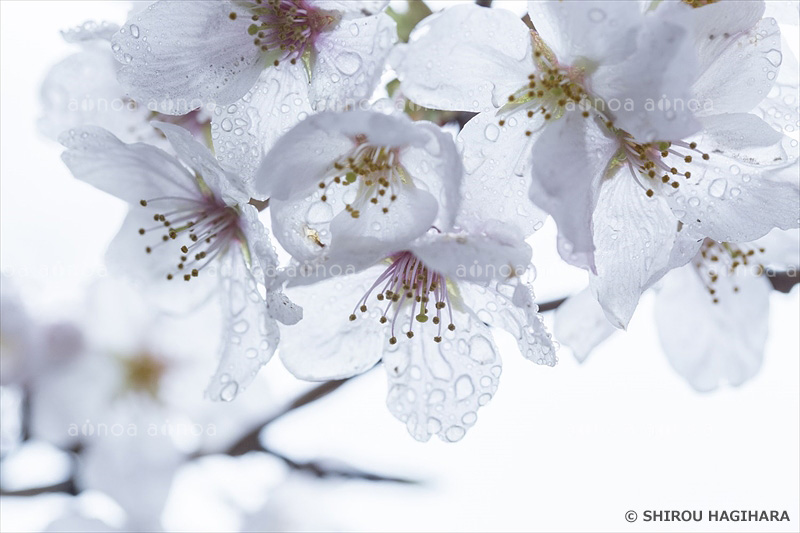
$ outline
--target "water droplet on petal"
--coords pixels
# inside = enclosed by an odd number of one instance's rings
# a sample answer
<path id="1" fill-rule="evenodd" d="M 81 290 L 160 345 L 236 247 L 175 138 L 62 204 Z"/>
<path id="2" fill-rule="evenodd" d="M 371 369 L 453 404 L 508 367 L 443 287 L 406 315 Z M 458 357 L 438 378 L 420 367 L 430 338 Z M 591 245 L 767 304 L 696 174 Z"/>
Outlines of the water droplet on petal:
<path id="1" fill-rule="evenodd" d="M 488 124 L 485 129 L 484 133 L 487 140 L 494 142 L 499 138 L 499 128 L 494 124 Z"/>
<path id="2" fill-rule="evenodd" d="M 220 398 L 222 401 L 229 402 L 235 399 L 236 395 L 237 397 L 239 387 L 237 381 L 232 381 L 223 387 L 220 393 Z"/>
<path id="3" fill-rule="evenodd" d="M 596 8 L 592 8 L 588 13 L 588 17 L 590 21 L 597 23 L 601 22 L 606 19 L 606 14 L 603 10 Z"/>
<path id="4" fill-rule="evenodd" d="M 716 179 L 711 182 L 708 190 L 710 195 L 716 198 L 721 198 L 725 193 L 727 189 L 727 181 L 723 179 Z"/>
<path id="5" fill-rule="evenodd" d="M 130 32 L 132 36 L 133 37 L 138 39 L 140 34 L 139 28 L 136 24 L 131 24 L 130 27 Z"/>

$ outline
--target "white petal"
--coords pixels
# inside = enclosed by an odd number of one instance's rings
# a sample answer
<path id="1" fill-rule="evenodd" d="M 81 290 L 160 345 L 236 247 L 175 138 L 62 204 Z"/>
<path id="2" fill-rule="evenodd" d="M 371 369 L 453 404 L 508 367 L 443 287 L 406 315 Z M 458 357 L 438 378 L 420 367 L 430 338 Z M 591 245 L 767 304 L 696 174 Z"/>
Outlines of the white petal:
<path id="1" fill-rule="evenodd" d="M 676 217 L 696 231 L 717 241 L 746 242 L 763 236 L 774 227 L 788 229 L 800 226 L 800 178 L 797 171 L 797 159 L 791 160 L 787 150 L 791 141 L 774 130 L 754 114 L 727 114 L 707 117 L 703 119 L 705 129 L 703 133 L 689 139 L 698 142 L 698 149 L 711 155 L 707 162 L 696 155 L 688 168 L 691 172 L 691 179 L 681 179 L 681 185 L 668 199 Z"/>
<path id="2" fill-rule="evenodd" d="M 108 131 L 93 125 L 66 131 L 58 140 L 68 149 L 62 154 L 62 158 L 74 176 L 103 191 L 136 205 L 142 200 L 170 196 L 185 198 L 197 198 L 200 194 L 194 179 L 184 166 L 177 160 L 160 149 L 144 144 L 124 144 Z"/>
<path id="3" fill-rule="evenodd" d="M 382 272 L 384 268 L 373 268 L 357 274 L 331 278 L 310 286 L 287 288 L 287 295 L 304 309 L 304 319 L 301 325 L 282 328 L 282 341 L 279 354 L 283 363 L 290 372 L 300 379 L 314 380 L 341 379 L 362 373 L 371 368 L 381 359 L 384 345 L 388 343 L 388 325 L 379 324 L 376 316 L 365 316 L 361 314 L 354 322 L 349 319 L 360 299 Z M 370 314 L 377 313 L 375 308 Z"/>
<path id="4" fill-rule="evenodd" d="M 559 306 L 555 313 L 554 335 L 560 343 L 570 348 L 578 362 L 583 363 L 594 349 L 617 330 L 608 320 L 603 309 L 589 289 L 584 290 L 569 298 Z"/>
<path id="5" fill-rule="evenodd" d="M 734 34 L 726 38 L 717 36 L 712 40 L 723 39 L 724 43 L 714 44 L 713 60 L 701 56 L 701 61 L 707 61 L 707 65 L 693 86 L 694 97 L 703 108 L 703 114 L 737 113 L 750 111 L 769 93 L 776 77 L 781 60 L 779 27 L 774 19 L 763 19 L 747 31 Z"/>
<path id="6" fill-rule="evenodd" d="M 683 138 L 698 131 L 701 124 L 693 117 L 693 109 L 685 103 L 692 99 L 691 85 L 698 75 L 692 39 L 681 14 L 686 14 L 682 5 L 671 11 L 666 6 L 659 9 L 658 14 L 645 17 L 642 29 L 639 33 L 635 52 L 620 63 L 607 67 L 602 66 L 592 75 L 589 83 L 594 93 L 602 97 L 607 104 L 606 113 L 613 119 L 615 127 L 625 130 L 635 138 L 646 141 Z"/>
<path id="7" fill-rule="evenodd" d="M 223 336 L 219 364 L 206 390 L 206 396 L 213 400 L 231 401 L 252 382 L 260 368 L 270 360 L 278 345 L 280 334 L 277 323 L 269 314 L 266 303 L 259 293 L 255 279 L 249 271 L 243 254 L 237 249 L 226 255 L 226 261 L 220 266 L 221 301 L 224 320 L 223 325 Z"/>
<path id="8" fill-rule="evenodd" d="M 279 137 L 313 112 L 308 102 L 308 81 L 303 65 L 284 62 L 277 67 L 265 69 L 254 85 L 243 98 L 230 105 L 215 107 L 212 120 L 211 133 L 216 156 L 224 167 L 243 177 L 250 184 L 262 159 Z"/>
<path id="9" fill-rule="evenodd" d="M 481 322 L 492 327 L 499 327 L 510 333 L 516 340 L 521 354 L 527 359 L 541 365 L 554 366 L 557 362 L 555 347 L 538 311 L 538 307 L 535 303 L 532 289 L 528 284 L 521 282 L 519 278 L 486 284 L 462 283 L 458 285 L 464 306 L 472 310 Z"/>
<path id="10" fill-rule="evenodd" d="M 399 162 L 412 178 L 414 185 L 432 194 L 438 202 L 439 207 L 437 217 L 432 224 L 442 231 L 447 231 L 452 228 L 461 203 L 461 189 L 463 178 L 463 169 L 460 156 L 451 135 L 432 123 L 421 121 L 415 123 L 417 128 L 428 133 L 428 142 L 423 146 L 411 145 L 402 150 L 399 156 Z"/>
<path id="11" fill-rule="evenodd" d="M 559 251 L 565 260 L 579 266 L 594 267 L 593 253 L 595 248 L 592 236 L 592 218 L 603 174 L 616 149 L 616 144 L 605 136 L 592 120 L 584 118 L 578 111 L 571 111 L 546 126 L 532 148 L 532 184 L 529 198 L 537 205 L 552 215 L 558 226 L 559 235 L 564 245 Z"/>
<path id="12" fill-rule="evenodd" d="M 411 339 L 401 337 L 395 346 L 388 345 L 382 359 L 388 376 L 389 386 L 387 405 L 391 413 L 405 424 L 410 434 L 417 440 L 426 441 L 435 433 L 444 441 L 453 442 L 460 440 L 477 419 L 477 410 L 488 403 L 496 392 L 502 367 L 499 353 L 489 330 L 475 315 L 468 312 L 458 312 L 453 321 L 458 325 L 453 332 L 446 332 L 442 343 L 435 343 L 427 335 L 417 335 Z"/>
<path id="13" fill-rule="evenodd" d="M 428 267 L 450 278 L 477 281 L 503 280 L 522 275 L 530 267 L 531 253 L 530 246 L 525 242 L 522 235 L 499 225 L 485 227 L 485 231 L 473 233 L 431 233 L 415 242 L 410 248 Z"/>
<path id="14" fill-rule="evenodd" d="M 554 53 L 560 63 L 571 66 L 578 60 L 585 61 L 595 64 L 612 64 L 620 61 L 632 53 L 636 48 L 631 44 L 637 41 L 637 34 L 643 21 L 638 7 L 625 2 L 610 2 L 598 0 L 567 1 L 548 0 L 544 1 L 528 1 L 528 13 L 537 32 Z"/>
<path id="15" fill-rule="evenodd" d="M 242 204 L 249 201 L 250 196 L 245 190 L 245 185 L 235 176 L 224 171 L 206 146 L 196 141 L 190 132 L 182 127 L 164 122 L 153 121 L 152 125 L 162 131 L 181 160 L 189 167 L 193 169 L 196 175 L 202 179 L 215 195 L 230 204 Z"/>
<path id="16" fill-rule="evenodd" d="M 514 13 L 501 9 L 488 9 L 472 5 L 457 5 L 425 18 L 412 33 L 408 44 L 399 46 L 391 61 L 401 81 L 401 92 L 415 103 L 429 108 L 478 112 L 500 106 L 508 96 L 527 84 L 527 77 L 533 70 L 530 31 Z"/>
<path id="17" fill-rule="evenodd" d="M 367 111 L 352 111 L 344 113 L 323 112 L 306 119 L 280 138 L 264 159 L 256 175 L 256 191 L 273 198 L 283 200 L 311 194 L 316 188 L 324 173 L 333 168 L 333 163 L 347 154 L 356 144 L 355 137 L 364 135 L 367 143 L 375 146 L 400 147 L 411 145 L 424 146 L 430 138 L 407 118 L 398 116 L 393 117 Z"/>
<path id="18" fill-rule="evenodd" d="M 397 38 L 396 22 L 384 12 L 373 16 L 342 21 L 333 31 L 320 33 L 315 43 L 316 56 L 313 64 L 309 89 L 309 98 L 313 108 L 319 110 L 329 109 L 340 110 L 356 108 L 362 102 L 366 102 L 371 96 L 380 80 L 388 55 Z"/>
<path id="19" fill-rule="evenodd" d="M 55 139 L 66 130 L 85 125 L 94 125 L 104 127 L 120 138 L 128 142 L 140 140 L 144 133 L 155 133 L 146 123 L 150 112 L 146 109 L 125 98 L 124 92 L 116 79 L 117 64 L 110 50 L 89 46 L 83 50 L 68 57 L 51 68 L 42 84 L 40 93 L 43 110 L 43 115 L 38 122 L 39 129 L 50 138 Z"/>
<path id="20" fill-rule="evenodd" d="M 320 9 L 340 12 L 346 16 L 360 16 L 374 14 L 381 12 L 388 4 L 389 0 L 306 0 L 306 3 Z"/>
<path id="21" fill-rule="evenodd" d="M 466 175 L 462 187 L 464 192 L 457 224 L 463 228 L 468 228 L 474 221 L 481 222 L 493 220 L 518 227 L 523 234 L 528 236 L 541 227 L 547 215 L 531 202 L 529 195 L 530 183 L 530 150 L 536 136 L 526 136 L 525 131 L 537 131 L 543 122 L 539 113 L 531 120 L 523 113 L 508 118 L 503 126 L 499 125 L 497 116 L 491 111 L 477 115 L 468 122 L 458 136 L 459 149 L 462 153 Z"/>
<path id="22" fill-rule="evenodd" d="M 626 169 L 622 170 L 605 182 L 601 189 L 594 217 L 594 241 L 597 248 L 595 254 L 597 274 L 590 276 L 590 287 L 603 308 L 609 321 L 616 327 L 625 329 L 638 303 L 640 295 L 669 269 L 686 263 L 692 258 L 699 247 L 698 239 L 688 234 L 685 227 L 679 232 L 679 224 L 664 200 L 658 194 L 650 199 Z"/>
<path id="23" fill-rule="evenodd" d="M 246 94 L 255 82 L 264 66 L 260 49 L 253 44 L 253 38 L 248 32 L 248 27 L 252 22 L 247 11 L 238 7 L 232 2 L 183 1 L 161 0 L 140 13 L 133 15 L 112 39 L 115 56 L 123 65 L 118 80 L 138 100 L 147 104 L 148 108 L 164 113 L 181 115 L 210 102 L 222 105 L 231 104 Z M 228 16 L 233 12 L 238 14 L 234 21 Z"/>
<path id="24" fill-rule="evenodd" d="M 765 12 L 765 2 L 761 1 L 735 2 L 726 1 L 713 3 L 705 6 L 701 9 L 688 10 L 691 21 L 692 36 L 702 72 L 706 71 L 725 51 L 727 47 L 733 44 L 754 27 L 762 18 Z"/>
<path id="25" fill-rule="evenodd" d="M 341 211 L 330 223 L 331 242 L 329 248 L 339 255 L 344 251 L 355 253 L 361 250 L 370 250 L 375 262 L 397 251 L 405 250 L 413 240 L 425 234 L 431 227 L 437 215 L 438 205 L 435 198 L 429 193 L 410 185 L 402 184 L 395 187 L 396 200 L 390 204 L 389 210 L 386 214 L 365 200 L 351 205 L 362 213 L 355 219 L 349 212 Z"/>
<path id="26" fill-rule="evenodd" d="M 664 285 L 656 300 L 655 314 L 661 343 L 670 365 L 698 391 L 709 391 L 717 388 L 722 380 L 735 386 L 740 385 L 755 375 L 760 370 L 767 333 L 770 288 L 766 279 L 748 274 L 731 276 L 721 275 L 715 284 L 717 304 L 713 303 L 712 298 L 699 278 L 694 266 L 690 265 L 674 272 L 664 280 Z M 738 292 L 733 291 L 734 286 L 738 287 Z"/>

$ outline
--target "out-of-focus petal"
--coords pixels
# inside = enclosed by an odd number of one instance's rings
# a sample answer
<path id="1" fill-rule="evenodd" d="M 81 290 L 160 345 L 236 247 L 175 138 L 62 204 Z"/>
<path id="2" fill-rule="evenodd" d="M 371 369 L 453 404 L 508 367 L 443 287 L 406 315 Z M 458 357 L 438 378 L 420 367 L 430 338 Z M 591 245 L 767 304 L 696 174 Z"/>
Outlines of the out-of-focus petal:
<path id="1" fill-rule="evenodd" d="M 748 273 L 730 276 L 723 274 L 719 276 L 713 297 L 707 291 L 693 265 L 689 265 L 665 277 L 663 286 L 656 299 L 655 312 L 660 342 L 671 365 L 695 390 L 708 391 L 716 389 L 723 380 L 737 387 L 754 376 L 760 369 L 767 336 L 770 286 L 765 278 Z M 713 303 L 713 298 L 718 299 L 718 303 Z"/>
<path id="2" fill-rule="evenodd" d="M 559 342 L 571 349 L 572 353 L 579 362 L 584 362 L 592 351 L 613 333 L 617 330 L 607 319 L 605 313 L 590 290 L 588 288 L 567 299 L 555 312 L 554 335 Z"/>

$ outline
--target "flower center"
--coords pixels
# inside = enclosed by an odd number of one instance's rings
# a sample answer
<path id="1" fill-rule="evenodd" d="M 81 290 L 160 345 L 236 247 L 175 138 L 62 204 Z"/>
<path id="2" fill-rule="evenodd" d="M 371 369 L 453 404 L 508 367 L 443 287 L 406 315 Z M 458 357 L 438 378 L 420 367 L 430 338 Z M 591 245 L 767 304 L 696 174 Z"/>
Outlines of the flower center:
<path id="1" fill-rule="evenodd" d="M 697 8 L 705 6 L 716 2 L 718 0 L 683 0 L 683 2 L 694 8 Z"/>
<path id="2" fill-rule="evenodd" d="M 311 50 L 311 46 L 317 34 L 330 28 L 338 22 L 339 16 L 335 13 L 313 8 L 303 0 L 242 0 L 236 2 L 252 14 L 252 21 L 247 30 L 254 38 L 253 42 L 276 67 L 282 61 L 289 61 L 294 65 L 299 58 L 309 57 Z M 229 16 L 231 20 L 237 20 L 237 14 L 232 11 Z"/>
<path id="3" fill-rule="evenodd" d="M 535 32 L 533 35 L 535 71 L 528 76 L 528 84 L 507 97 L 507 101 L 498 114 L 501 117 L 498 122 L 500 126 L 504 126 L 509 115 L 525 113 L 529 119 L 541 114 L 545 121 L 554 120 L 563 116 L 566 110 L 582 109 L 584 118 L 589 118 L 591 109 L 602 116 L 603 120 L 608 121 L 600 112 L 593 109 L 590 96 L 582 85 L 585 69 L 580 67 L 569 67 L 559 64 L 554 55 Z M 533 131 L 527 130 L 526 135 L 531 136 Z"/>
<path id="4" fill-rule="evenodd" d="M 169 281 L 179 274 L 183 275 L 184 280 L 189 281 L 220 254 L 225 252 L 232 241 L 243 241 L 243 236 L 239 226 L 239 213 L 237 209 L 220 202 L 212 195 L 204 195 L 202 200 L 193 198 L 165 197 L 139 201 L 141 206 L 147 208 L 154 204 L 169 202 L 172 209 L 166 213 L 155 212 L 152 219 L 158 224 L 149 228 L 139 228 L 138 233 L 143 236 L 161 234 L 159 240 L 147 246 L 144 251 L 150 255 L 158 246 L 168 246 L 173 240 L 182 243 L 177 254 L 179 258 L 174 271 L 170 271 L 166 276 Z"/>
<path id="5" fill-rule="evenodd" d="M 390 256 L 391 264 L 378 278 L 359 301 L 349 318 L 352 322 L 357 319 L 356 311 L 364 313 L 368 310 L 367 303 L 373 292 L 377 292 L 375 297 L 378 302 L 386 302 L 385 308 L 379 319 L 383 325 L 391 320 L 391 329 L 390 344 L 396 344 L 397 340 L 396 331 L 402 330 L 397 325 L 398 318 L 402 315 L 410 317 L 408 330 L 405 334 L 410 340 L 414 335 L 413 329 L 416 321 L 423 325 L 430 319 L 437 328 L 437 333 L 433 338 L 436 343 L 441 342 L 442 338 L 443 313 L 447 308 L 448 320 L 447 330 L 455 330 L 450 302 L 449 289 L 446 278 L 442 275 L 429 269 L 411 252 L 406 251 Z M 404 315 L 409 308 L 409 315 Z"/>
<path id="6" fill-rule="evenodd" d="M 695 142 L 688 143 L 681 141 L 672 142 L 668 141 L 660 142 L 638 143 L 626 132 L 617 129 L 620 142 L 620 151 L 615 158 L 617 163 L 626 164 L 632 176 L 645 191 L 648 197 L 652 197 L 656 191 L 665 187 L 676 189 L 680 186 L 679 177 L 690 180 L 692 173 L 687 169 L 694 159 L 693 153 L 698 154 L 705 161 L 710 159 L 710 155 L 698 149 Z"/>
<path id="7" fill-rule="evenodd" d="M 162 377 L 167 367 L 163 361 L 149 353 L 145 352 L 135 356 L 122 358 L 122 362 L 124 375 L 123 390 L 126 391 L 146 393 L 155 399 L 158 395 L 159 385 Z"/>
<path id="8" fill-rule="evenodd" d="M 755 273 L 760 276 L 765 271 L 762 265 L 754 261 L 755 252 L 764 253 L 766 249 L 733 244 L 725 242 L 719 242 L 709 239 L 705 239 L 701 247 L 699 256 L 695 258 L 694 265 L 703 282 L 712 298 L 713 303 L 718 303 L 716 284 L 721 274 L 732 276 L 739 267 L 755 266 Z M 733 291 L 738 292 L 739 288 L 734 286 Z"/>
<path id="9" fill-rule="evenodd" d="M 353 201 L 345 204 L 345 208 L 354 219 L 360 216 L 359 207 L 370 203 L 381 208 L 384 214 L 389 212 L 389 207 L 397 198 L 397 190 L 400 184 L 410 181 L 408 175 L 397 161 L 397 156 L 393 148 L 379 147 L 363 144 L 354 149 L 350 155 L 336 162 L 331 170 L 319 183 L 319 187 L 322 191 L 321 201 L 326 203 L 332 187 L 355 187 L 357 190 Z"/>

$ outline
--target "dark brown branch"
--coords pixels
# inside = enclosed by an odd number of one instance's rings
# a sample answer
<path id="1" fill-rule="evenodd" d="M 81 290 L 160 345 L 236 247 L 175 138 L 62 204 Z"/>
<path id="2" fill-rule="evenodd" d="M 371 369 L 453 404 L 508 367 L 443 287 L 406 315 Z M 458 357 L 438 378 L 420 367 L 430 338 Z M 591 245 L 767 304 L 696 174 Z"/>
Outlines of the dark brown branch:
<path id="1" fill-rule="evenodd" d="M 567 300 L 566 296 L 565 298 L 549 301 L 538 304 L 539 308 L 539 312 L 546 312 L 555 310 Z"/>
<path id="2" fill-rule="evenodd" d="M 795 285 L 800 283 L 800 271 L 796 270 L 785 272 L 778 272 L 767 270 L 765 274 L 775 290 L 784 293 L 789 293 Z"/>
<path id="3" fill-rule="evenodd" d="M 356 479 L 369 481 L 388 482 L 406 484 L 416 484 L 419 482 L 409 479 L 390 476 L 385 476 L 353 468 L 343 464 L 340 467 L 333 464 L 325 464 L 319 461 L 304 462 L 298 462 L 276 451 L 264 447 L 263 451 L 282 460 L 293 470 L 308 473 L 319 478 L 329 478 Z"/>
<path id="4" fill-rule="evenodd" d="M 335 380 L 324 382 L 308 391 L 297 398 L 279 412 L 275 414 L 242 437 L 242 438 L 226 450 L 226 455 L 236 456 L 240 456 L 250 451 L 263 450 L 259 437 L 260 433 L 263 428 L 289 413 L 328 395 L 336 390 L 349 380 L 349 379 Z"/>
<path id="5" fill-rule="evenodd" d="M 476 0 L 476 5 L 483 7 L 490 8 L 493 0 Z"/>

